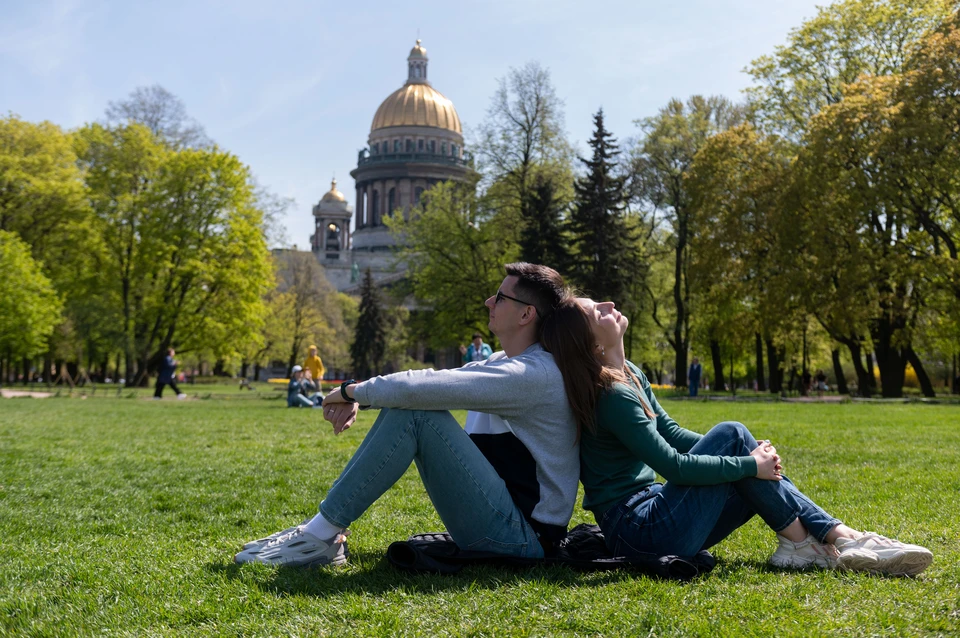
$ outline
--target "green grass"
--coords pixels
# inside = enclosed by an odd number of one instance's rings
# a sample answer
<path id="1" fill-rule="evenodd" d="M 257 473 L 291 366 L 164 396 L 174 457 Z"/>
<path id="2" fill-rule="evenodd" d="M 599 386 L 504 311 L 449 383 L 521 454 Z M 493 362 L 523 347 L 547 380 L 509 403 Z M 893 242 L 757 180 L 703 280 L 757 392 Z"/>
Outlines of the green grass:
<path id="1" fill-rule="evenodd" d="M 960 410 L 953 406 L 745 404 L 710 402 L 667 402 L 667 409 L 682 423 L 701 432 L 720 420 L 735 418 L 746 423 L 757 436 L 774 440 L 790 477 L 829 511 L 852 525 L 929 546 L 937 559 L 919 579 L 886 578 L 836 572 L 789 573 L 766 568 L 765 561 L 776 545 L 773 535 L 755 520 L 714 549 L 720 563 L 714 572 L 687 585 L 623 573 L 580 574 L 564 568 L 521 570 L 470 567 L 456 577 L 412 576 L 391 569 L 383 557 L 389 542 L 442 527 L 413 469 L 352 527 L 350 563 L 342 568 L 305 570 L 233 565 L 232 556 L 244 541 L 288 526 L 315 512 L 318 501 L 362 439 L 375 414 L 365 412 L 360 424 L 336 438 L 314 410 L 285 410 L 282 400 L 149 401 L 90 398 L 0 400 L 0 635 L 191 635 L 678 635 L 955 635 L 960 633 L 960 585 L 958 536 L 960 504 Z M 573 523 L 590 520 L 578 507 Z"/>

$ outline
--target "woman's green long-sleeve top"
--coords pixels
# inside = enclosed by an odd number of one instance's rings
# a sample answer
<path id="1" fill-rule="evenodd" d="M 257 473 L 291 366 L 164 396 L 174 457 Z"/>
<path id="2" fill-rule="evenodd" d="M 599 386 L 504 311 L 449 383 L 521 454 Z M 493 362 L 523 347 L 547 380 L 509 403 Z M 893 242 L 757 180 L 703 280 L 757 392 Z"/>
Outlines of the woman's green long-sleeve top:
<path id="1" fill-rule="evenodd" d="M 735 457 L 688 454 L 701 435 L 680 427 L 663 409 L 657 400 L 646 377 L 634 364 L 626 362 L 641 384 L 640 391 L 656 416 L 648 417 L 633 385 L 618 383 L 599 397 L 596 412 L 597 433 L 583 432 L 580 445 L 581 463 L 581 479 L 585 492 L 583 507 L 592 512 L 598 521 L 610 507 L 654 483 L 657 472 L 668 481 L 683 485 L 713 485 L 757 476 L 757 463 L 751 455 Z"/>

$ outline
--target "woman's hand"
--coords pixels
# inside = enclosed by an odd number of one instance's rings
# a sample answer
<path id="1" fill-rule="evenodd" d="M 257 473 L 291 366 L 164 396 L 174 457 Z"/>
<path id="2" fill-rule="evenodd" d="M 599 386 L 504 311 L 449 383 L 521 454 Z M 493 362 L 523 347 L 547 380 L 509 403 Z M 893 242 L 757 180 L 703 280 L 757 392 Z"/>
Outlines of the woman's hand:
<path id="1" fill-rule="evenodd" d="M 782 480 L 780 458 L 772 444 L 768 441 L 758 441 L 758 445 L 750 454 L 755 458 L 757 463 L 757 478 L 761 479 L 778 481 Z"/>

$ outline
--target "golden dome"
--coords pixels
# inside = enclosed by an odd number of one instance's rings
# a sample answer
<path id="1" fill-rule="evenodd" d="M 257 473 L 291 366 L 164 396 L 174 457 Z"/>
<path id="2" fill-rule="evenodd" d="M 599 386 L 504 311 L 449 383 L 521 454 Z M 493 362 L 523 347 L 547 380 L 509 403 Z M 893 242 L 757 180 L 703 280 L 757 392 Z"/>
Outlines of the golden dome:
<path id="1" fill-rule="evenodd" d="M 415 46 L 412 48 L 408 57 L 420 57 L 427 58 L 427 53 L 425 48 L 421 46 L 421 41 L 422 40 L 418 39 Z"/>
<path id="2" fill-rule="evenodd" d="M 346 201 L 344 196 L 341 192 L 337 190 L 336 185 L 337 184 L 336 179 L 333 179 L 331 183 L 331 188 L 329 192 L 325 193 L 321 199 L 321 202 L 344 202 Z"/>
<path id="3" fill-rule="evenodd" d="M 388 127 L 401 126 L 419 126 L 439 128 L 462 134 L 461 123 L 452 102 L 428 84 L 415 84 L 411 83 L 404 86 L 387 97 L 377 110 L 371 128 L 371 132 Z"/>

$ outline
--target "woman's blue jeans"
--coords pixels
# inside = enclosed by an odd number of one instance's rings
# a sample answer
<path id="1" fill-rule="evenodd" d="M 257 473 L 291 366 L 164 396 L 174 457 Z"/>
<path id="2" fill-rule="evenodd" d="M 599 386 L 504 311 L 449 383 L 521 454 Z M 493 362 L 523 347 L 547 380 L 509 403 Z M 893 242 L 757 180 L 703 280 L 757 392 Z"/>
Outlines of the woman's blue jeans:
<path id="1" fill-rule="evenodd" d="M 625 499 L 605 512 L 600 522 L 608 547 L 615 555 L 626 556 L 642 552 L 669 555 L 691 556 L 718 543 L 754 516 L 759 515 L 770 528 L 778 533 L 799 518 L 809 532 L 820 542 L 824 542 L 828 532 L 841 522 L 820 509 L 785 477 L 779 482 L 754 478 L 708 486 L 664 485 L 655 484 Z M 691 448 L 690 454 L 730 456 L 746 456 L 757 447 L 757 442 L 744 425 L 734 422 L 724 422 L 714 427 Z"/>
<path id="2" fill-rule="evenodd" d="M 321 503 L 319 509 L 324 518 L 338 527 L 345 528 L 358 518 L 415 463 L 428 495 L 450 534 L 461 548 L 529 558 L 543 557 L 543 550 L 535 532 L 512 500 L 504 482 L 452 415 L 445 411 L 417 411 L 383 408 L 373 426 Z"/>

